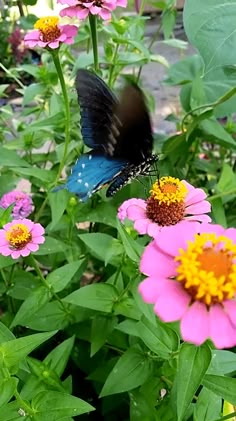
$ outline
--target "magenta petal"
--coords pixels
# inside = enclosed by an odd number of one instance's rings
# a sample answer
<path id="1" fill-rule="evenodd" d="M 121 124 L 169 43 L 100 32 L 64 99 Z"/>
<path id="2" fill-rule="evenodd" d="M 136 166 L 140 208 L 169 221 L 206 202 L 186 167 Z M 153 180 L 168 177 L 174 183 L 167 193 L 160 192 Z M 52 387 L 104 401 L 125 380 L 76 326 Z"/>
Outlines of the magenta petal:
<path id="1" fill-rule="evenodd" d="M 231 300 L 227 300 L 223 302 L 225 311 L 230 319 L 233 325 L 236 327 L 236 301 Z"/>
<path id="2" fill-rule="evenodd" d="M 150 222 L 147 218 L 143 219 L 140 219 L 135 221 L 134 226 L 135 230 L 140 234 L 142 235 L 147 233 L 148 229 L 148 226 Z"/>
<path id="3" fill-rule="evenodd" d="M 157 299 L 154 308 L 155 313 L 165 322 L 171 322 L 176 321 L 182 318 L 186 311 L 191 300 L 191 298 L 184 290 L 180 284 L 175 281 L 172 281 L 172 285 L 169 284 L 165 291 Z"/>
<path id="4" fill-rule="evenodd" d="M 187 221 L 183 220 L 175 225 L 166 227 L 163 227 L 159 234 L 155 240 L 161 250 L 171 256 L 175 256 L 179 254 L 179 249 L 181 248 L 185 249 L 187 245 L 187 241 L 194 240 L 194 236 L 199 230 L 200 223 L 193 221 Z"/>
<path id="5" fill-rule="evenodd" d="M 134 221 L 138 219 L 142 219 L 146 218 L 146 213 L 144 208 L 140 206 L 136 205 L 132 205 L 127 208 L 127 216 L 130 220 Z"/>
<path id="6" fill-rule="evenodd" d="M 138 289 L 139 293 L 141 294 L 143 299 L 146 303 L 153 304 L 155 303 L 159 295 L 165 291 L 171 281 L 167 279 L 163 278 L 158 278 L 151 277 L 147 278 L 139 284 Z"/>
<path id="7" fill-rule="evenodd" d="M 147 227 L 147 234 L 151 237 L 156 238 L 159 234 L 162 228 L 163 227 L 161 227 L 155 223 L 149 223 Z"/>
<path id="8" fill-rule="evenodd" d="M 170 277 L 176 275 L 176 268 L 178 265 L 171 256 L 163 253 L 159 250 L 154 241 L 152 241 L 145 249 L 140 262 L 140 271 L 149 276 L 166 277 Z"/>
<path id="9" fill-rule="evenodd" d="M 101 8 L 100 12 L 98 13 L 100 17 L 104 20 L 109 20 L 111 17 L 111 12 L 105 9 Z"/>
<path id="10" fill-rule="evenodd" d="M 230 320 L 227 314 L 225 313 L 223 308 L 219 305 L 215 305 L 211 307 L 209 314 L 210 320 L 210 337 L 217 348 L 221 349 L 224 348 L 228 348 L 233 347 L 236 343 L 236 329 Z"/>
<path id="11" fill-rule="evenodd" d="M 180 326 L 182 337 L 185 341 L 190 342 L 196 345 L 200 345 L 205 342 L 209 335 L 209 315 L 205 305 L 199 302 L 196 302 L 188 308 L 181 321 Z"/>
<path id="12" fill-rule="evenodd" d="M 40 36 L 40 32 L 37 30 L 33 31 L 32 31 L 26 34 L 24 38 L 24 41 L 38 41 Z"/>

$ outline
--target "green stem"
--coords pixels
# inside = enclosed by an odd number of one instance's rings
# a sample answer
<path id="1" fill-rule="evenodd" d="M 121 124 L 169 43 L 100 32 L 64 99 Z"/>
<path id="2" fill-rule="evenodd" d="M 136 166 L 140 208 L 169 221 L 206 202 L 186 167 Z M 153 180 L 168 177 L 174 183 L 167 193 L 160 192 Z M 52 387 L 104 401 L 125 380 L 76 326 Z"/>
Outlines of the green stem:
<path id="1" fill-rule="evenodd" d="M 48 290 L 53 297 L 57 300 L 65 312 L 71 317 L 71 314 L 67 307 L 58 295 L 59 294 L 55 293 L 52 287 L 43 276 L 37 261 L 31 254 L 28 259 L 30 260 L 30 262 L 34 268 L 42 283 Z"/>
<path id="2" fill-rule="evenodd" d="M 140 6 L 138 15 L 141 16 L 142 16 L 144 11 L 146 0 L 142 0 Z"/>
<path id="3" fill-rule="evenodd" d="M 35 415 L 35 413 L 33 409 L 22 399 L 18 391 L 16 389 L 14 395 L 16 399 L 20 406 L 20 409 L 24 411 L 26 415 L 30 415 L 31 416 Z"/>
<path id="4" fill-rule="evenodd" d="M 55 184 L 57 184 L 58 180 L 59 179 L 66 160 L 68 148 L 70 140 L 70 107 L 67 90 L 63 73 L 59 57 L 58 49 L 54 50 L 50 50 L 59 79 L 61 87 L 64 100 L 65 108 L 65 140 L 63 156 L 61 161 L 59 167 L 58 173 L 56 177 Z"/>
<path id="5" fill-rule="evenodd" d="M 21 88 L 24 89 L 25 87 L 23 83 L 9 70 L 0 62 L 0 68 L 2 68 L 7 75 L 16 81 Z"/>
<path id="6" fill-rule="evenodd" d="M 92 42 L 93 50 L 94 64 L 94 68 L 95 72 L 98 72 L 99 70 L 98 51 L 98 47 L 97 28 L 97 19 L 96 15 L 89 14 L 89 19 L 90 27 Z"/>
<path id="7" fill-rule="evenodd" d="M 115 49 L 112 59 L 112 63 L 111 63 L 109 76 L 108 85 L 111 89 L 113 85 L 113 73 L 116 65 L 116 61 L 119 47 L 119 43 L 117 43 Z"/>

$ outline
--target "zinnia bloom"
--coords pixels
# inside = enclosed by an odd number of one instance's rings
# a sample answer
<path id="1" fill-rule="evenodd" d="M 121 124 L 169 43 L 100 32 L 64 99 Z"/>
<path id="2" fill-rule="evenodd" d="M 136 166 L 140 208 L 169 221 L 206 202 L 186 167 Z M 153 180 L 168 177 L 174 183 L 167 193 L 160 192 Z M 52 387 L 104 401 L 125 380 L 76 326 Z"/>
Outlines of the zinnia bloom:
<path id="1" fill-rule="evenodd" d="M 182 339 L 200 346 L 206 339 L 210 338 L 217 348 L 224 348 L 236 346 L 236 228 L 225 229 L 219 225 L 195 222 L 190 224 L 185 221 L 181 224 L 162 230 L 159 236 L 147 246 L 141 259 L 140 270 L 148 277 L 138 286 L 144 302 L 154 304 L 154 312 L 165 322 L 172 322 L 180 320 L 180 328 Z"/>
<path id="2" fill-rule="evenodd" d="M 206 199 L 206 194 L 202 189 L 194 187 L 184 180 L 180 181 L 178 178 L 170 177 L 162 177 L 154 183 L 150 191 L 151 195 L 147 200 L 139 199 L 129 199 L 122 204 L 118 210 L 118 218 L 123 222 L 126 217 L 134 222 L 134 227 L 139 234 L 147 234 L 152 237 L 156 237 L 164 227 L 171 227 L 172 225 L 181 224 L 184 220 L 204 222 L 210 222 L 211 218 L 204 213 L 210 212 L 211 208 L 210 204 Z"/>
<path id="3" fill-rule="evenodd" d="M 93 15 L 99 15 L 103 20 L 107 20 L 111 18 L 111 12 L 116 9 L 117 6 L 123 7 L 127 7 L 127 0 L 69 0 L 58 0 L 58 3 L 70 5 L 69 6 L 60 11 L 60 16 L 76 17 L 81 20 L 86 18 L 90 13 Z"/>
<path id="4" fill-rule="evenodd" d="M 43 236 L 44 232 L 44 228 L 38 223 L 35 223 L 28 219 L 22 219 L 21 221 L 15 220 L 3 226 L 3 229 L 0 230 L 0 253 L 4 256 L 10 256 L 15 260 L 21 256 L 28 256 L 32 252 L 36 252 L 39 248 L 39 244 L 44 243 L 45 239 Z"/>
<path id="5" fill-rule="evenodd" d="M 36 46 L 43 47 L 48 47 L 52 49 L 55 49 L 59 47 L 60 43 L 72 44 L 77 33 L 78 29 L 75 25 L 58 25 L 59 19 L 58 17 L 47 16 L 49 17 L 44 17 L 37 20 L 34 26 L 35 30 L 29 33 L 24 37 L 24 41 L 27 47 L 32 48 Z"/>
<path id="6" fill-rule="evenodd" d="M 12 211 L 12 217 L 15 219 L 20 219 L 24 218 L 28 216 L 32 213 L 33 209 L 33 203 L 31 198 L 28 194 L 15 190 L 14 190 L 3 195 L 1 199 L 0 200 L 0 208 L 4 208 L 5 209 L 9 207 L 10 205 L 14 204 L 14 207 Z"/>

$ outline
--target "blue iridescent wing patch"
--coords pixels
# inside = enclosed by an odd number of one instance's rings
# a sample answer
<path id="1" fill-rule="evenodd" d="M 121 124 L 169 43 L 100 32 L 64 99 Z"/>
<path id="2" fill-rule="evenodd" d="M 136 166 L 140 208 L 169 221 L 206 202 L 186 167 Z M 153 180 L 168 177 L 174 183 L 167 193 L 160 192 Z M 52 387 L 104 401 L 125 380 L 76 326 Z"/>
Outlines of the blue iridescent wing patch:
<path id="1" fill-rule="evenodd" d="M 74 193 L 78 196 L 81 201 L 86 201 L 95 192 L 101 188 L 119 175 L 127 166 L 129 164 L 128 161 L 119 159 L 112 159 L 103 155 L 103 154 L 93 151 L 92 152 L 82 155 L 78 160 L 72 170 L 71 174 L 68 178 L 65 186 L 70 192 Z"/>

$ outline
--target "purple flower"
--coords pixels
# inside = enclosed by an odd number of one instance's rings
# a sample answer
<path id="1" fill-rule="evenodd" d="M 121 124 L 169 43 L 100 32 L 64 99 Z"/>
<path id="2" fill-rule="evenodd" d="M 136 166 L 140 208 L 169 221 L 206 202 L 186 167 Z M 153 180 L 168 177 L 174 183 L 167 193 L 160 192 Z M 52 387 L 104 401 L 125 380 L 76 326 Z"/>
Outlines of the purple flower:
<path id="1" fill-rule="evenodd" d="M 86 18 L 89 14 L 96 15 L 100 16 L 103 20 L 107 20 L 111 18 L 111 12 L 116 9 L 117 6 L 123 7 L 127 7 L 127 0 L 56 0 L 62 4 L 66 4 L 69 6 L 61 10 L 60 15 L 61 17 L 67 16 L 71 18 L 76 17 L 82 20 Z"/>
<path id="2" fill-rule="evenodd" d="M 14 204 L 14 206 L 12 212 L 12 217 L 15 219 L 22 219 L 28 216 L 32 213 L 33 209 L 33 203 L 31 198 L 28 194 L 18 191 L 15 190 L 4 194 L 0 200 L 0 208 L 7 209 L 10 205 Z"/>

